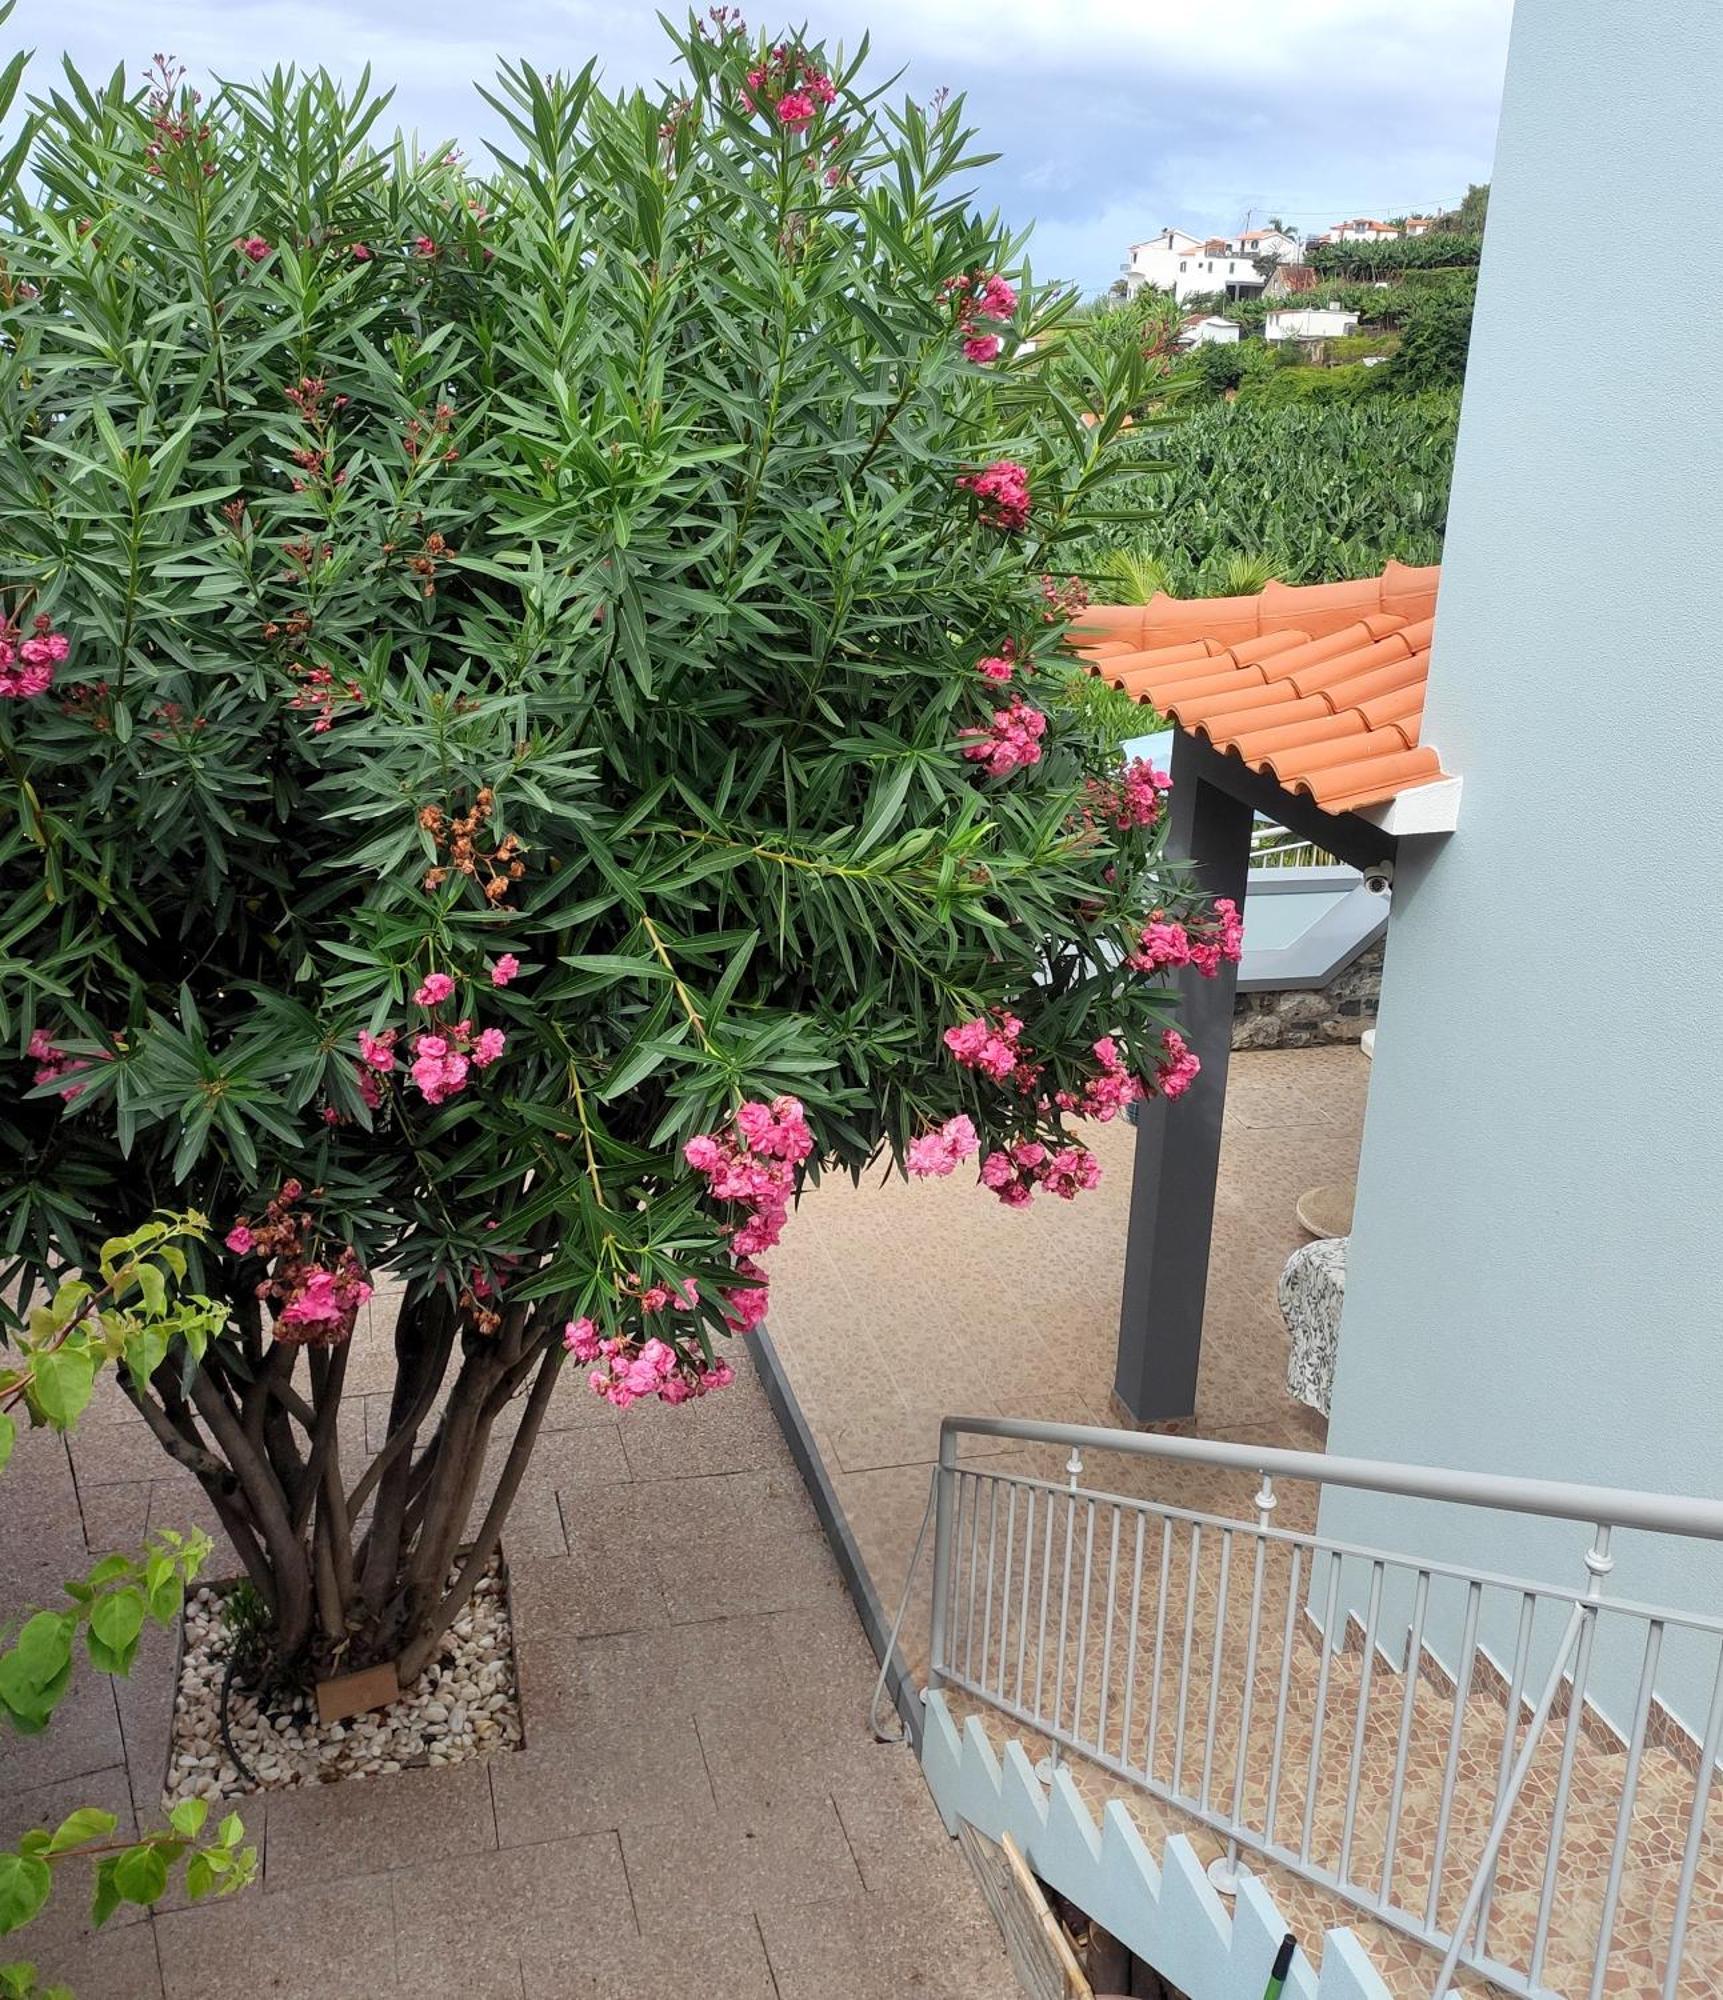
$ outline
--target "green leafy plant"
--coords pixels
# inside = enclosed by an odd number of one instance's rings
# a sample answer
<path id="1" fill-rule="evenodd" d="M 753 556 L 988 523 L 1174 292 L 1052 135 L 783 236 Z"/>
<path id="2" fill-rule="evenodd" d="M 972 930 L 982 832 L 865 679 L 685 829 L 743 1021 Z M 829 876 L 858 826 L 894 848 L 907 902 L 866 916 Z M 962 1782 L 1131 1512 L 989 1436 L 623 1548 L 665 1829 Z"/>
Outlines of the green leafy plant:
<path id="1" fill-rule="evenodd" d="M 1415 392 L 1459 387 L 1464 379 L 1472 327 L 1473 299 L 1467 294 L 1438 293 L 1421 300 L 1407 320 L 1389 375 L 1395 387 Z"/>
<path id="2" fill-rule="evenodd" d="M 487 170 L 378 137 L 383 99 L 315 74 L 193 94 L 164 68 L 138 93 L 66 73 L 0 193 L 0 652 L 0 1023 L 18 1086 L 0 1117 L 0 1231 L 21 1293 L 89 1281 L 103 1239 L 138 1198 L 211 1216 L 214 1241 L 188 1243 L 187 1282 L 225 1309 L 219 1338 L 194 1317 L 122 1378 L 162 1446 L 197 1474 L 270 1618 L 276 1657 L 320 1672 L 390 1660 L 408 1681 L 432 1658 L 496 1545 L 570 1352 L 613 1403 L 721 1389 L 726 1336 L 760 1319 L 767 1248 L 801 1179 L 825 1171 L 1032 1157 L 1041 1194 L 1075 1193 L 1094 1169 L 1070 1116 L 1124 1087 L 1177 1082 L 1169 991 L 1125 965 L 1150 908 L 1208 922 L 1188 880 L 1164 866 L 1153 787 L 1117 799 L 1116 732 L 1067 699 L 1063 574 L 1081 537 L 1142 525 L 1125 425 L 1163 378 L 1135 340 L 1107 345 L 964 192 L 980 156 L 959 103 L 890 103 L 852 58 L 789 37 L 750 41 L 725 13 L 672 35 L 676 82 L 649 95 L 512 66 L 488 95 L 503 137 Z M 343 1460 L 342 1400 L 353 1333 L 383 1278 L 396 1286 L 386 1440 L 361 1466 Z M 1006 1081 L 987 1035 L 1006 1020 L 1023 1051 Z"/>
<path id="3" fill-rule="evenodd" d="M 1447 271 L 1478 265 L 1481 254 L 1483 235 L 1435 231 L 1416 237 L 1386 238 L 1380 241 L 1338 242 L 1312 245 L 1307 254 L 1310 265 L 1323 275 L 1371 279 L 1412 272 Z"/>
<path id="4" fill-rule="evenodd" d="M 174 1295 L 186 1263 L 180 1240 L 197 1240 L 200 1217 L 164 1218 L 102 1245 L 95 1261 L 97 1282 L 69 1281 L 29 1316 L 16 1363 L 0 1370 L 0 1471 L 5 1471 L 16 1441 L 16 1411 L 40 1427 L 69 1432 L 88 1403 L 100 1368 L 152 1371 L 173 1344 L 195 1356 L 226 1316 L 206 1299 Z M 105 1555 L 82 1577 L 65 1583 L 71 1609 L 28 1614 L 0 1652 L 0 1712 L 20 1735 L 43 1730 L 70 1684 L 80 1629 L 90 1665 L 101 1673 L 129 1675 L 146 1619 L 171 1627 L 183 1608 L 185 1590 L 212 1551 L 209 1536 L 153 1530 L 142 1553 Z M 149 1906 L 160 1899 L 180 1862 L 191 1900 L 242 1887 L 256 1871 L 239 1816 L 228 1814 L 211 1840 L 203 1841 L 208 1802 L 190 1799 L 173 1806 L 165 1826 L 134 1839 L 115 1839 L 118 1817 L 98 1807 L 78 1807 L 53 1828 L 37 1827 L 0 1852 L 0 1937 L 21 1928 L 39 1914 L 67 1863 L 93 1864 L 92 1921 L 103 1925 L 124 1901 Z M 0 1965 L 0 1995 L 22 2000 L 70 2000 L 63 1987 L 42 1987 L 33 1962 Z"/>

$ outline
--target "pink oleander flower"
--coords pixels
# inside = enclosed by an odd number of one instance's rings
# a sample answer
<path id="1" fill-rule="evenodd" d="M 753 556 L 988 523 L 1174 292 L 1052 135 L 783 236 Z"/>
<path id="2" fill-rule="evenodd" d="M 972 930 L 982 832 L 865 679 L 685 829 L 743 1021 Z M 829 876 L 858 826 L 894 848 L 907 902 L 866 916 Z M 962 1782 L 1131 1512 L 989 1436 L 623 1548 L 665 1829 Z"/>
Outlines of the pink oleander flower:
<path id="1" fill-rule="evenodd" d="M 438 1005 L 452 995 L 455 989 L 455 980 L 444 972 L 431 972 L 411 996 L 416 1004 L 428 1007 Z"/>
<path id="2" fill-rule="evenodd" d="M 493 987 L 500 988 L 506 987 L 520 972 L 520 961 L 513 953 L 503 953 L 491 967 L 490 977 Z"/>
<path id="3" fill-rule="evenodd" d="M 273 246 L 262 235 L 252 234 L 244 237 L 235 239 L 234 248 L 247 259 L 255 264 L 264 260 L 271 254 Z"/>
<path id="4" fill-rule="evenodd" d="M 442 1104 L 465 1087 L 470 1067 L 467 1056 L 452 1048 L 444 1036 L 420 1035 L 415 1042 L 415 1058 L 410 1070 L 412 1081 L 430 1104 Z"/>
<path id="5" fill-rule="evenodd" d="M 976 307 L 981 316 L 1002 321 L 1011 318 L 1017 309 L 1017 296 L 1014 290 L 1002 276 L 995 274 L 987 278 L 975 299 Z"/>
<path id="6" fill-rule="evenodd" d="M 354 1067 L 354 1079 L 362 1102 L 373 1111 L 381 1108 L 383 1101 L 383 1091 L 376 1074 L 367 1066 L 361 1064 Z"/>
<path id="7" fill-rule="evenodd" d="M 946 1047 L 962 1066 L 979 1070 L 996 1082 L 1003 1082 L 1013 1077 L 1023 1058 L 1018 1045 L 1024 1023 L 1009 1012 L 997 1015 L 993 1021 L 980 1017 L 946 1030 L 942 1038 Z"/>
<path id="8" fill-rule="evenodd" d="M 1190 1049 L 1176 1029 L 1168 1028 L 1163 1035 L 1164 1057 L 1157 1069 L 1157 1083 L 1161 1094 L 1170 1100 L 1184 1094 L 1199 1073 L 1201 1067 L 1199 1059 Z"/>
<path id="9" fill-rule="evenodd" d="M 385 1074 L 394 1070 L 397 1063 L 394 1047 L 398 1032 L 391 1027 L 378 1036 L 364 1030 L 359 1031 L 358 1042 L 361 1060 L 367 1070 Z"/>
<path id="10" fill-rule="evenodd" d="M 907 1168 L 910 1173 L 919 1177 L 945 1177 L 979 1150 L 979 1137 L 968 1115 L 959 1114 L 946 1121 L 936 1130 L 920 1136 L 911 1142 L 907 1150 Z"/>
<path id="11" fill-rule="evenodd" d="M 1141 931 L 1137 947 L 1127 953 L 1125 962 L 1131 969 L 1146 972 L 1179 968 L 1191 962 L 1192 954 L 1191 940 L 1184 926 L 1157 913 Z"/>
<path id="12" fill-rule="evenodd" d="M 1014 461 L 999 460 L 976 473 L 961 475 L 956 482 L 959 488 L 974 494 L 980 503 L 979 518 L 983 525 L 1005 532 L 1019 532 L 1027 526 L 1030 517 L 1031 499 L 1026 468 Z"/>
<path id="13" fill-rule="evenodd" d="M 346 1251 L 333 1269 L 313 1265 L 299 1274 L 277 1321 L 278 1338 L 297 1338 L 316 1344 L 329 1344 L 349 1338 L 359 1309 L 373 1296 L 373 1287 L 360 1270 L 352 1251 Z"/>
<path id="14" fill-rule="evenodd" d="M 1207 922 L 1192 940 L 1190 959 L 1202 977 L 1215 978 L 1223 962 L 1237 963 L 1242 954 L 1243 922 L 1235 904 L 1229 899 L 1218 898 Z"/>
<path id="15" fill-rule="evenodd" d="M 502 1057 L 506 1047 L 505 1032 L 492 1026 L 480 1032 L 471 1050 L 471 1060 L 474 1067 L 481 1069 L 487 1068 Z"/>
<path id="16" fill-rule="evenodd" d="M 1113 1038 L 1105 1035 L 1093 1043 L 1093 1052 L 1099 1065 L 1099 1073 L 1085 1080 L 1080 1095 L 1061 1091 L 1056 1098 L 1060 1108 L 1077 1111 L 1080 1115 L 1107 1122 L 1146 1094 L 1142 1080 L 1128 1070 Z"/>
<path id="17" fill-rule="evenodd" d="M 684 1159 L 699 1172 L 713 1173 L 721 1163 L 722 1155 L 718 1142 L 710 1135 L 700 1135 L 686 1142 L 684 1149 Z"/>
<path id="18" fill-rule="evenodd" d="M 65 635 L 53 630 L 48 616 L 39 614 L 28 637 L 20 637 L 17 627 L 0 617 L 0 698 L 33 699 L 47 692 L 54 679 L 54 669 L 69 656 L 69 642 Z"/>
<path id="19" fill-rule="evenodd" d="M 355 242 L 350 249 L 350 254 L 353 260 L 359 262 L 372 261 L 373 253 L 368 245 L 362 242 Z"/>
<path id="20" fill-rule="evenodd" d="M 233 1254 L 241 1256 L 251 1253 L 254 1242 L 253 1232 L 247 1223 L 239 1222 L 229 1231 L 224 1240 L 227 1249 Z"/>
<path id="21" fill-rule="evenodd" d="M 992 334 L 966 336 L 962 344 L 965 359 L 976 365 L 987 365 L 996 360 L 1003 348 L 1004 342 L 1000 336 Z"/>
<path id="22" fill-rule="evenodd" d="M 822 105 L 828 107 L 836 101 L 836 90 L 829 77 L 808 67 L 804 63 L 802 81 L 804 90 Z"/>
<path id="23" fill-rule="evenodd" d="M 439 253 L 439 247 L 434 239 L 428 235 L 420 234 L 413 239 L 413 247 L 416 255 L 424 259 L 434 259 Z"/>
<path id="24" fill-rule="evenodd" d="M 1151 828 L 1159 821 L 1172 780 L 1145 759 L 1132 759 L 1117 780 L 1088 780 L 1085 789 L 1087 809 L 1112 827 L 1122 831 Z"/>
<path id="25" fill-rule="evenodd" d="M 1016 769 L 1037 764 L 1042 756 L 1041 741 L 1047 730 L 1047 716 L 1014 694 L 1007 708 L 994 711 L 990 726 L 958 740 L 963 759 L 982 763 L 988 776 L 1006 776 Z"/>
<path id="26" fill-rule="evenodd" d="M 816 109 L 813 99 L 804 91 L 793 91 L 780 98 L 776 107 L 776 113 L 781 123 L 791 130 L 801 130 L 811 123 L 816 114 Z"/>
<path id="27" fill-rule="evenodd" d="M 596 1324 L 590 1317 L 582 1316 L 565 1324 L 563 1345 L 575 1359 L 583 1363 L 596 1361 L 600 1351 L 599 1333 Z"/>
<path id="28" fill-rule="evenodd" d="M 1015 670 L 1015 661 L 1010 657 L 1002 654 L 982 658 L 977 664 L 977 672 L 984 679 L 993 683 L 1000 684 L 1010 681 Z"/>

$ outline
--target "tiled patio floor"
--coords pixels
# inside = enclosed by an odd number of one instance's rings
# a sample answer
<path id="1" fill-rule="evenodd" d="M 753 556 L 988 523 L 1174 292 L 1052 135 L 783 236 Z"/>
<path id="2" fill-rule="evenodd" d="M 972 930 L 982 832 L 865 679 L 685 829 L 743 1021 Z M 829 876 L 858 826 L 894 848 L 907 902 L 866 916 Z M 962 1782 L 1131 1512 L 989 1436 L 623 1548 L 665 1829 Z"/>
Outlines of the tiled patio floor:
<path id="1" fill-rule="evenodd" d="M 804 1199 L 773 1260 L 772 1335 L 883 1603 L 894 1611 L 926 1500 L 941 1416 L 957 1412 L 1103 1424 L 1119 1422 L 1111 1397 L 1135 1133 L 1119 1120 L 1085 1134 L 1104 1165 L 1101 1187 L 1069 1204 L 1044 1200 L 1027 1210 L 1009 1211 L 971 1181 L 829 1181 Z M 1274 1286 L 1287 1255 L 1306 1239 L 1293 1210 L 1311 1185 L 1348 1178 L 1356 1168 L 1370 1063 L 1355 1046 L 1236 1054 L 1231 1062 L 1195 1429 L 1202 1435 L 1320 1450 L 1326 1424 L 1285 1393 L 1287 1341 Z M 1129 1490 L 1243 1516 L 1254 1481 L 1202 1468 L 1160 1468 L 1138 1463 L 1126 1469 Z M 904 1636 L 918 1674 L 925 1657 L 925 1563 L 921 1600 Z M 1314 1496 L 1288 1489 L 1280 1522 L 1307 1526 Z M 1055 1454 L 1009 1452 L 1014 1468 L 1056 1473 Z"/>
<path id="2" fill-rule="evenodd" d="M 641 2000 L 695 1991 L 705 2000 L 823 2000 L 840 1968 L 846 2000 L 919 1993 L 933 2000 L 1003 2000 L 1016 1989 L 976 1886 L 938 1819 L 908 1750 L 873 1744 L 863 1722 L 875 1665 L 756 1376 L 745 1364 L 727 1393 L 681 1410 L 643 1406 L 620 1416 L 567 1385 L 506 1542 L 512 1569 L 528 1746 L 489 1762 L 254 1798 L 241 1808 L 264 1857 L 262 1882 L 226 1903 L 125 1915 L 90 1935 L 81 1883 L 69 1881 L 43 1921 L 0 1942 L 0 1960 L 28 1957 L 87 2000 Z M 62 1579 L 145 1527 L 203 1519 L 197 1490 L 184 1484 L 122 1404 L 105 1400 L 68 1453 L 49 1435 L 25 1438 L 3 1489 L 0 1604 L 53 1603 Z M 0 1739 L 0 1837 L 10 1839 L 85 1802 L 157 1823 L 174 1652 L 170 1636 L 153 1630 L 129 1682 L 81 1672 L 52 1730 L 32 1740 Z M 386 1381 L 377 1328 L 361 1328 L 352 1363 L 362 1386 Z"/>

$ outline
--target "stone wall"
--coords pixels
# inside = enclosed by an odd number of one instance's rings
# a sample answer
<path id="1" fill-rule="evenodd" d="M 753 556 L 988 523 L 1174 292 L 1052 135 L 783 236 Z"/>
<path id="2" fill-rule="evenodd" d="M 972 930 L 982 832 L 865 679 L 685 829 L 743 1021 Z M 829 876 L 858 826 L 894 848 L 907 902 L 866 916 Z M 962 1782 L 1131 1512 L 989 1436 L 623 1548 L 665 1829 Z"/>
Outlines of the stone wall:
<path id="1" fill-rule="evenodd" d="M 1376 943 L 1334 977 L 1327 987 L 1243 993 L 1237 995 L 1231 1045 L 1236 1051 L 1287 1048 L 1357 1041 L 1365 1030 L 1375 1025 L 1384 956 L 1383 942 Z"/>

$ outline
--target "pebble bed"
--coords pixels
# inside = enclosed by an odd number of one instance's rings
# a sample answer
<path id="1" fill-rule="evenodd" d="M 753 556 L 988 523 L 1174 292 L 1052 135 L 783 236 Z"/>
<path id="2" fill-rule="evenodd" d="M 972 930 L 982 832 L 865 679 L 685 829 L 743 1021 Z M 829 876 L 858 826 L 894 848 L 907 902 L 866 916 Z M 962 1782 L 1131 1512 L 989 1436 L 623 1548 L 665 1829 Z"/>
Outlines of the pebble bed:
<path id="1" fill-rule="evenodd" d="M 311 1696 L 262 1714 L 256 1694 L 236 1682 L 229 1701 L 229 1729 L 235 1747 L 257 1781 L 251 1785 L 237 1770 L 222 1741 L 217 1709 L 228 1656 L 223 1589 L 201 1586 L 188 1597 L 165 1802 L 195 1797 L 218 1800 L 263 1790 L 391 1774 L 407 1769 L 449 1765 L 521 1746 L 522 1732 L 505 1574 L 495 1560 L 446 1638 L 444 1655 L 388 1707 L 331 1724 L 319 1723 Z"/>

